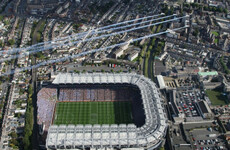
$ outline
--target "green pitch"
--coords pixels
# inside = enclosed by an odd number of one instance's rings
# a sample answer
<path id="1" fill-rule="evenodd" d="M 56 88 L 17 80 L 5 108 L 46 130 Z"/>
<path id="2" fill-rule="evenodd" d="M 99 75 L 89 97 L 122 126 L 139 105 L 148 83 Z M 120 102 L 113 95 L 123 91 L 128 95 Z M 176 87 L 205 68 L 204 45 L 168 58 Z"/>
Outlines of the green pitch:
<path id="1" fill-rule="evenodd" d="M 63 124 L 115 124 L 124 124 L 133 123 L 132 116 L 132 103 L 130 102 L 58 102 L 56 105 L 56 109 L 54 117 L 54 124 L 58 125 Z"/>

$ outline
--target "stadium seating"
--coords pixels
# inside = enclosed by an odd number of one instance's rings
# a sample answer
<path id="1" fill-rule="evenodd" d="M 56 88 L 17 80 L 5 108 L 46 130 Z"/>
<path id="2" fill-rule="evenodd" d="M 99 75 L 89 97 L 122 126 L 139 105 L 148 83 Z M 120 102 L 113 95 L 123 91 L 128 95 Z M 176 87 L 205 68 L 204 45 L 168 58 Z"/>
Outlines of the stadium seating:
<path id="1" fill-rule="evenodd" d="M 73 101 L 117 101 L 132 100 L 132 97 L 135 97 L 135 91 L 123 87 L 122 85 L 127 84 L 131 86 L 137 86 L 140 92 L 140 101 L 136 100 L 132 102 L 135 109 L 133 112 L 134 118 L 145 118 L 144 122 L 137 124 L 127 124 L 98 125 L 74 125 L 76 126 L 64 125 L 57 126 L 55 125 L 51 125 L 48 131 L 47 142 L 47 148 L 64 148 L 73 147 L 77 149 L 88 148 L 93 146 L 102 148 L 107 147 L 111 147 L 120 149 L 127 147 L 135 147 L 135 146 L 155 149 L 160 145 L 162 138 L 166 134 L 167 122 L 166 115 L 164 111 L 162 100 L 160 96 L 159 91 L 151 80 L 142 76 L 134 74 L 119 74 L 59 74 L 57 78 L 52 83 L 59 86 L 59 93 L 53 89 L 42 89 L 38 95 L 38 107 L 45 107 L 43 108 L 38 108 L 38 118 L 40 119 L 39 123 L 45 123 L 49 126 L 52 121 L 52 116 L 57 99 L 59 102 L 66 101 L 68 102 Z M 66 82 L 69 77 L 69 81 L 73 81 L 73 83 Z M 113 87 L 109 85 L 113 83 Z M 65 87 L 60 86 L 62 85 L 66 85 Z M 75 86 L 80 84 L 82 86 Z M 136 121 L 142 121 L 137 119 Z"/>
<path id="2" fill-rule="evenodd" d="M 37 116 L 38 120 L 38 124 L 42 124 L 45 125 L 45 130 L 49 130 L 48 129 L 52 121 L 54 109 L 57 98 L 57 89 L 47 88 L 42 88 L 38 94 L 37 97 L 38 101 L 37 102 L 38 109 L 37 111 L 38 115 Z"/>
<path id="3" fill-rule="evenodd" d="M 59 96 L 58 100 L 61 101 L 65 102 L 78 101 L 127 101 L 131 100 L 131 97 L 132 95 L 129 88 L 123 88 L 123 86 L 119 86 L 113 87 L 115 86 L 111 84 L 104 87 L 104 85 L 98 85 L 96 86 L 92 85 L 84 86 L 84 88 L 71 88 L 73 87 L 67 88 L 60 88 Z"/>

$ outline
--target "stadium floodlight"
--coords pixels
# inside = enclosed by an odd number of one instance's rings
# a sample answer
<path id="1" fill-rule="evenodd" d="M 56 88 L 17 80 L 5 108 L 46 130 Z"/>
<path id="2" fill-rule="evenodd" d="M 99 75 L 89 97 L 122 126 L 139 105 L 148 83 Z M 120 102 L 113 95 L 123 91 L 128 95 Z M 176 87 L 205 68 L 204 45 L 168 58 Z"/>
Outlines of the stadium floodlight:
<path id="1" fill-rule="evenodd" d="M 165 32 L 161 32 L 144 36 L 139 38 L 133 39 L 130 41 L 112 45 L 107 47 L 96 49 L 91 50 L 83 52 L 80 53 L 72 56 L 68 56 L 58 59 L 56 59 L 44 61 L 35 65 L 21 68 L 18 68 L 9 72 L 1 74 L 0 76 L 4 76 L 28 70 L 40 67 L 46 65 L 48 65 L 54 63 L 63 62 L 68 60 L 73 59 L 90 54 L 97 52 L 98 52 L 109 49 L 120 46 L 127 44 L 129 44 L 131 42 L 139 41 L 144 39 L 149 38 L 163 34 L 171 32 L 169 31 L 163 31 Z M 175 31 L 183 29 L 188 27 L 186 26 L 178 28 L 172 29 L 171 30 L 171 31 Z"/>
<path id="2" fill-rule="evenodd" d="M 42 46 L 49 44 L 47 45 L 51 44 L 52 45 L 54 43 L 64 40 L 74 39 L 78 39 L 83 37 L 90 32 L 95 33 L 99 32 L 99 31 L 107 29 L 113 27 L 129 23 L 146 19 L 157 17 L 164 15 L 164 13 L 159 14 L 140 18 L 129 20 L 122 22 L 121 22 L 106 26 L 94 29 L 90 29 L 89 31 L 79 33 L 64 37 L 58 38 L 55 39 L 51 41 L 43 42 L 36 44 L 33 45 L 25 48 L 15 48 L 11 50 L 4 50 L 0 51 L 0 54 L 12 54 L 17 53 L 21 51 L 25 51 L 37 48 L 39 48 L 44 47 Z"/>
<path id="3" fill-rule="evenodd" d="M 95 40 L 101 39 L 107 37 L 114 36 L 119 34 L 123 34 L 124 33 L 133 31 L 141 29 L 152 26 L 161 24 L 170 22 L 182 19 L 186 17 L 187 16 L 182 16 L 184 17 L 173 18 L 175 19 L 170 19 L 168 20 L 155 23 L 142 26 L 136 27 L 129 29 L 123 30 L 125 31 L 120 31 L 112 33 L 106 34 L 100 35 L 102 36 L 88 38 L 84 39 L 84 42 Z M 6 61 L 20 57 L 24 57 L 29 55 L 33 53 L 36 53 L 41 51 L 45 51 L 45 50 L 54 48 L 54 46 L 50 46 L 52 47 L 47 47 L 42 49 L 38 49 L 31 51 L 29 51 L 29 52 L 17 55 L 9 56 L 11 57 L 1 59 L 0 62 Z M 75 44 L 81 43 L 82 41 L 81 39 L 80 41 L 76 41 L 69 43 L 65 43 L 57 45 L 60 47 L 65 46 L 69 46 Z"/>

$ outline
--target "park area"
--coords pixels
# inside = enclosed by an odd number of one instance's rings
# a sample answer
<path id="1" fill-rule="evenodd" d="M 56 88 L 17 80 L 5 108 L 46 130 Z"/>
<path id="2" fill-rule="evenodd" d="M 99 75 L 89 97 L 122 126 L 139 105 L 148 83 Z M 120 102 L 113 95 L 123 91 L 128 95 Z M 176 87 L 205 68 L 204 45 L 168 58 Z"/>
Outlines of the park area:
<path id="1" fill-rule="evenodd" d="M 122 102 L 94 102 L 90 101 L 92 102 L 58 102 L 56 105 L 56 109 L 54 117 L 54 122 L 52 123 L 57 125 L 64 124 L 66 125 L 71 124 L 76 125 L 79 124 L 84 124 L 82 125 L 89 124 L 126 124 L 133 123 L 132 114 L 132 104 L 133 103 L 124 101 Z"/>
<path id="2" fill-rule="evenodd" d="M 210 100 L 212 105 L 226 105 L 228 102 L 227 96 L 226 95 L 222 95 L 224 94 L 218 89 L 213 89 L 215 90 L 206 90 L 206 94 L 207 94 Z"/>

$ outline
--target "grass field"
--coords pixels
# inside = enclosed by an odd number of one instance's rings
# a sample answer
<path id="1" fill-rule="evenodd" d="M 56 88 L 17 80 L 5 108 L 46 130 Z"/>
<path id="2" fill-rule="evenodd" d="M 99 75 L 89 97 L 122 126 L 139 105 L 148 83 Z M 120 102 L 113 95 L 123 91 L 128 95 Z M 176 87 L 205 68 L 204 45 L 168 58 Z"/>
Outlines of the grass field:
<path id="1" fill-rule="evenodd" d="M 219 36 L 219 33 L 215 31 L 212 31 L 212 34 L 216 35 L 214 36 Z"/>
<path id="2" fill-rule="evenodd" d="M 56 110 L 54 118 L 54 124 L 58 125 L 63 124 L 75 124 L 73 125 L 80 124 L 123 124 L 133 123 L 132 118 L 132 103 L 130 102 L 58 102 L 56 105 Z"/>
<path id="3" fill-rule="evenodd" d="M 215 90 L 206 90 L 206 92 L 210 100 L 212 105 L 225 105 L 226 103 L 227 97 L 223 95 L 222 95 L 221 91 Z"/>

